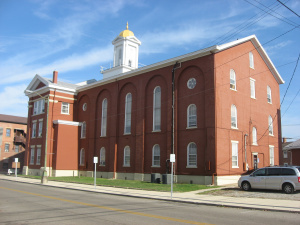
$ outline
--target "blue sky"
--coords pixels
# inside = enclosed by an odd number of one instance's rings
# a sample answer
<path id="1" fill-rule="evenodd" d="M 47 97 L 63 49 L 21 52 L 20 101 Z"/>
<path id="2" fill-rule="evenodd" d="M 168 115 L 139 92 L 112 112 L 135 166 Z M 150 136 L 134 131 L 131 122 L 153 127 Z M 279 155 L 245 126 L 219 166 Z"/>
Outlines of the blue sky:
<path id="1" fill-rule="evenodd" d="M 25 89 L 36 74 L 46 77 L 51 78 L 53 70 L 57 70 L 59 80 L 72 83 L 77 83 L 90 79 L 101 80 L 100 66 L 109 68 L 113 58 L 113 51 L 112 40 L 125 28 L 128 20 L 129 28 L 142 43 L 140 47 L 139 63 L 147 65 L 217 44 L 221 44 L 255 34 L 263 46 L 285 82 L 280 88 L 282 100 L 294 71 L 300 50 L 300 18 L 294 14 L 275 0 L 165 0 L 52 0 L 0 0 L 0 114 L 7 114 L 19 116 L 27 116 L 27 98 L 24 94 Z M 282 112 L 282 120 L 283 136 L 295 139 L 300 139 L 300 95 L 299 91 L 300 71 L 300 64 L 295 73 L 281 108 Z M 296 13 L 300 14 L 300 0 L 281 0 Z"/>

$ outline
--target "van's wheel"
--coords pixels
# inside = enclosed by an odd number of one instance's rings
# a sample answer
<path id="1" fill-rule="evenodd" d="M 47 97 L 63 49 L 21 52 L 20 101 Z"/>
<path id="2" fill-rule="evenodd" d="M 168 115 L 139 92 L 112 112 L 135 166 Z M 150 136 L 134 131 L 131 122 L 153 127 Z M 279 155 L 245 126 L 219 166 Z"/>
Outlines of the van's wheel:
<path id="1" fill-rule="evenodd" d="M 245 191 L 249 191 L 251 188 L 251 186 L 249 182 L 245 181 L 242 183 L 242 189 Z"/>
<path id="2" fill-rule="evenodd" d="M 283 191 L 287 194 L 292 194 L 294 192 L 294 188 L 293 185 L 292 185 L 288 183 L 287 183 L 283 185 Z"/>

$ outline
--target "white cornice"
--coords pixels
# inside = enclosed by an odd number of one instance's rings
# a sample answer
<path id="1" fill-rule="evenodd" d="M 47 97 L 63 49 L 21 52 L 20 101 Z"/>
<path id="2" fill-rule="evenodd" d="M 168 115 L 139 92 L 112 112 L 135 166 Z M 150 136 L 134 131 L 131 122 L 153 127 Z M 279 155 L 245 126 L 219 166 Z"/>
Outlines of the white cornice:
<path id="1" fill-rule="evenodd" d="M 54 119 L 53 124 L 61 124 L 66 125 L 77 126 L 81 126 L 81 123 L 79 122 L 70 121 L 60 120 L 55 120 Z"/>

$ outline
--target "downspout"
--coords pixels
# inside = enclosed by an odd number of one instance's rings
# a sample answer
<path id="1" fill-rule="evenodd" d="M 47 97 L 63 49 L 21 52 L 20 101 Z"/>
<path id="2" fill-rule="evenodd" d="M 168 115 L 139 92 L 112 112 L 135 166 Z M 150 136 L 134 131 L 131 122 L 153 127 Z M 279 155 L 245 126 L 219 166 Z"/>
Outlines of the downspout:
<path id="1" fill-rule="evenodd" d="M 244 170 L 248 171 L 247 155 L 246 144 L 247 146 L 247 138 L 248 134 L 245 134 L 244 136 L 244 140 L 245 144 L 244 142 L 245 148 L 244 146 L 245 154 L 245 165 Z"/>

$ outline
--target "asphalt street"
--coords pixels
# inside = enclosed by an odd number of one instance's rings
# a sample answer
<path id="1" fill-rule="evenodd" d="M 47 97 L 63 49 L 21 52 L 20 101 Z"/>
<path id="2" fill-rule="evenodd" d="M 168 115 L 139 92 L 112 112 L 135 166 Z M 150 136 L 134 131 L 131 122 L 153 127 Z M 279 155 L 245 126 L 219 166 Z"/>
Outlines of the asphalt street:
<path id="1" fill-rule="evenodd" d="M 274 212 L 210 206 L 180 203 L 129 197 L 123 196 L 118 196 L 59 188 L 0 180 L 0 224 L 63 224 L 164 224 L 229 224 L 233 225 L 238 224 L 270 224 L 274 225 L 279 224 L 299 224 L 299 214 L 294 213 Z"/>

